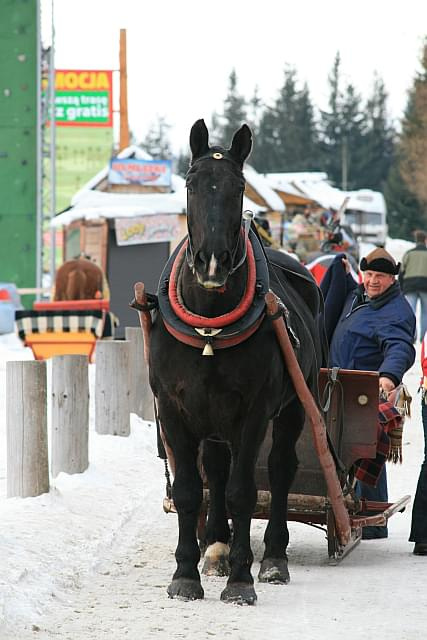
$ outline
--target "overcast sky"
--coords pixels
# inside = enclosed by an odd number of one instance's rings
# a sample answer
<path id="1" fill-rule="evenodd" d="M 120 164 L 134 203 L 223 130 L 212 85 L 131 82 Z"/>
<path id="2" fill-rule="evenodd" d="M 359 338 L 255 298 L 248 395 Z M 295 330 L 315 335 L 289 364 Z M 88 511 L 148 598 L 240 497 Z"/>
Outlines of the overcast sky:
<path id="1" fill-rule="evenodd" d="M 170 137 L 174 150 L 187 149 L 189 129 L 195 120 L 203 116 L 208 123 L 214 110 L 221 112 L 231 70 L 235 68 L 238 79 L 238 89 L 249 100 L 257 84 L 263 101 L 272 104 L 283 81 L 285 65 L 295 66 L 301 82 L 307 81 L 315 106 L 326 106 L 328 94 L 327 78 L 338 49 L 341 53 L 343 80 L 354 84 L 364 98 L 369 95 L 375 71 L 383 78 L 389 93 L 389 111 L 394 118 L 399 118 L 406 104 L 407 92 L 418 69 L 423 39 L 427 34 L 427 0 L 411 0 L 388 2 L 384 0 L 359 0 L 353 3 L 340 0 L 301 0 L 294 2 L 275 0 L 162 0 L 158 2 L 142 0 L 54 0 L 56 68 L 82 69 L 119 69 L 119 28 L 127 29 L 128 87 L 130 128 L 140 140 L 158 116 L 163 116 L 171 126 Z M 44 24 L 50 20 L 51 0 L 42 0 Z"/>

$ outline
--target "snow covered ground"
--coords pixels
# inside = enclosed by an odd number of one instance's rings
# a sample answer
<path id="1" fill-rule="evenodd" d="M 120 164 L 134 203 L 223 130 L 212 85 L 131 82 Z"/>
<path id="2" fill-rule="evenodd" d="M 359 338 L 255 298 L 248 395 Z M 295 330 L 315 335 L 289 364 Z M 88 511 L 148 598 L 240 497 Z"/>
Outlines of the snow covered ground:
<path id="1" fill-rule="evenodd" d="M 258 603 L 256 607 L 239 607 L 219 602 L 224 579 L 202 577 L 206 600 L 188 603 L 168 599 L 166 589 L 173 571 L 177 529 L 176 516 L 163 514 L 164 479 L 162 462 L 156 457 L 155 426 L 131 414 L 131 435 L 127 438 L 95 434 L 92 404 L 89 451 L 90 467 L 85 473 L 72 476 L 61 474 L 51 482 L 51 492 L 33 499 L 6 498 L 5 361 L 32 357 L 13 335 L 0 336 L 0 640 L 54 639 L 71 640 L 178 638 L 197 639 L 215 637 L 243 640 L 250 638 L 317 640 L 347 636 L 394 640 L 424 640 L 426 636 L 425 590 L 427 571 L 427 558 L 412 556 L 413 544 L 408 542 L 411 508 L 390 518 L 388 540 L 364 541 L 336 567 L 328 565 L 326 540 L 322 532 L 298 523 L 290 523 L 291 542 L 289 548 L 291 583 L 287 586 L 256 584 Z M 418 358 L 405 380 L 413 396 L 413 417 L 405 423 L 403 466 L 388 465 L 390 499 L 396 499 L 406 494 L 414 495 L 423 452 L 423 437 L 417 388 L 421 371 Z M 252 540 L 255 557 L 253 572 L 256 576 L 262 552 L 263 521 L 253 521 Z M 95 365 L 90 365 L 90 382 L 93 391 Z"/>

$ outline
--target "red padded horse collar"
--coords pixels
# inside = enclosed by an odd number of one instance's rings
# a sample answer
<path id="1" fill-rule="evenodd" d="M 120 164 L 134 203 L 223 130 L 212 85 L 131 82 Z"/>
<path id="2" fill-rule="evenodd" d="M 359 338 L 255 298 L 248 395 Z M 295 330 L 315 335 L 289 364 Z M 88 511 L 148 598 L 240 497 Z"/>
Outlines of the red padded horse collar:
<path id="1" fill-rule="evenodd" d="M 188 345 L 203 349 L 204 355 L 213 355 L 212 347 L 221 349 L 239 344 L 252 335 L 260 325 L 264 317 L 264 311 L 265 305 L 264 298 L 269 286 L 268 268 L 263 250 L 256 236 L 251 230 L 247 250 L 247 278 L 245 292 L 236 308 L 230 312 L 214 318 L 206 317 L 193 313 L 185 307 L 181 298 L 179 285 L 181 269 L 185 262 L 185 254 L 187 243 L 187 237 L 182 241 L 170 258 L 161 276 L 158 293 L 159 307 L 165 327 L 174 338 Z"/>

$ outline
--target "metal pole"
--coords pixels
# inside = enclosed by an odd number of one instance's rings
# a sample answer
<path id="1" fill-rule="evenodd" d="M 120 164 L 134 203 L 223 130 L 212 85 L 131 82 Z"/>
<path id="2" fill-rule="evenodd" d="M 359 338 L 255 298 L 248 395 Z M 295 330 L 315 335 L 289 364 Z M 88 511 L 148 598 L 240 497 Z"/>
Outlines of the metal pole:
<path id="1" fill-rule="evenodd" d="M 348 169 L 347 146 L 347 137 L 344 135 L 342 139 L 342 190 L 345 191 L 347 190 L 348 176 Z"/>
<path id="2" fill-rule="evenodd" d="M 36 199 L 36 286 L 39 290 L 42 285 L 42 260 L 43 248 L 42 237 L 43 215 L 42 190 L 43 190 L 42 177 L 43 154 L 42 143 L 42 127 L 41 100 L 41 39 L 40 0 L 37 0 L 36 11 L 37 16 L 36 21 L 37 40 L 36 63 L 36 93 L 37 97 L 36 102 L 36 181 L 37 188 Z M 37 292 L 37 300 L 41 297 Z"/>
<path id="3" fill-rule="evenodd" d="M 50 117 L 50 173 L 51 191 L 50 214 L 50 221 L 52 221 L 56 212 L 56 125 L 55 102 L 55 39 L 54 16 L 54 0 L 51 0 L 51 42 L 49 68 L 49 79 Z M 51 250 L 50 261 L 50 284 L 53 285 L 55 276 L 56 266 L 56 229 L 51 227 L 50 230 L 50 246 Z"/>

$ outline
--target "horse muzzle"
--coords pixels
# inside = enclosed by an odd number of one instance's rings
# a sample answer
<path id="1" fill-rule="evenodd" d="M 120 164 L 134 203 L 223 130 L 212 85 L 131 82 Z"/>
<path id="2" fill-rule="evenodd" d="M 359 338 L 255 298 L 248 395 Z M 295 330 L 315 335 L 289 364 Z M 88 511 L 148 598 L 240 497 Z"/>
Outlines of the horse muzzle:
<path id="1" fill-rule="evenodd" d="M 204 251 L 198 251 L 195 257 L 194 269 L 198 283 L 206 289 L 216 289 L 224 286 L 230 272 L 231 264 L 231 254 L 227 251 L 222 252 L 219 258 L 212 252 L 209 258 Z"/>

